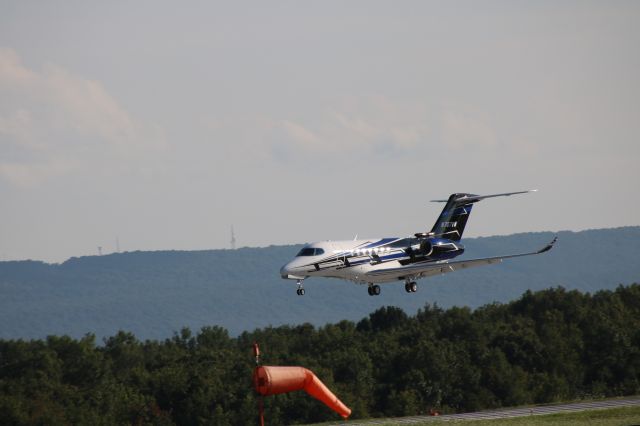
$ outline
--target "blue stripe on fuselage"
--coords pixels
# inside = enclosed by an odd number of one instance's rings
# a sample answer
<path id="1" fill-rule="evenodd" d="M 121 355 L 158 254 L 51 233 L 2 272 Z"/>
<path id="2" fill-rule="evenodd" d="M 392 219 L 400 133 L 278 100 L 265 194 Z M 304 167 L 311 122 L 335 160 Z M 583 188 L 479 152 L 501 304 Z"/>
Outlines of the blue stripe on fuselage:
<path id="1" fill-rule="evenodd" d="M 408 256 L 403 252 L 398 252 L 396 253 L 392 253 L 388 255 L 379 256 L 380 262 L 381 263 L 392 260 L 402 258 L 407 258 Z M 366 263 L 370 263 L 375 258 L 366 256 L 368 257 L 356 260 L 349 260 L 350 266 L 355 266 L 360 265 Z"/>

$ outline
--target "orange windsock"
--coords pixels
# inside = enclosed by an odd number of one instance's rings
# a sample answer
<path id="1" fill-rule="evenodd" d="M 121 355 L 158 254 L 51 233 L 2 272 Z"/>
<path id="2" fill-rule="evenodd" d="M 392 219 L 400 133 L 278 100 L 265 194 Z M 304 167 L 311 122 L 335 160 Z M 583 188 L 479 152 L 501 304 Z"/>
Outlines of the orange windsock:
<path id="1" fill-rule="evenodd" d="M 338 399 L 324 384 L 314 373 L 309 370 L 305 369 L 307 376 L 307 380 L 304 388 L 307 393 L 313 397 L 319 400 L 332 409 L 345 419 L 351 414 L 351 410 Z"/>
<path id="2" fill-rule="evenodd" d="M 260 366 L 255 369 L 254 374 L 254 385 L 257 392 L 264 396 L 289 392 L 300 390 L 305 390 L 308 394 L 322 402 L 345 419 L 351 414 L 351 410 L 342 403 L 321 381 L 313 372 L 305 368 L 299 367 Z"/>

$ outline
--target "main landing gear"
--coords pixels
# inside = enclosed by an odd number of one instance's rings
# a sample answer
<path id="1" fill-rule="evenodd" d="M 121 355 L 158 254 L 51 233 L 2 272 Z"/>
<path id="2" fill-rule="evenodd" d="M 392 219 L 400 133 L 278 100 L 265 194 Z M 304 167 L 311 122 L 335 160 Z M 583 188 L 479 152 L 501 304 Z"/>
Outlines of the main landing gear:
<path id="1" fill-rule="evenodd" d="M 302 296 L 305 294 L 305 291 L 303 287 L 303 282 L 302 280 L 298 280 L 297 283 L 297 287 L 298 287 L 296 291 L 297 295 Z"/>
<path id="2" fill-rule="evenodd" d="M 377 285 L 369 284 L 368 289 L 368 294 L 371 296 L 375 296 L 379 295 L 381 291 L 379 285 Z"/>
<path id="3" fill-rule="evenodd" d="M 417 290 L 417 284 L 414 280 L 413 282 L 406 282 L 405 284 L 405 288 L 406 292 L 410 293 L 418 291 Z"/>

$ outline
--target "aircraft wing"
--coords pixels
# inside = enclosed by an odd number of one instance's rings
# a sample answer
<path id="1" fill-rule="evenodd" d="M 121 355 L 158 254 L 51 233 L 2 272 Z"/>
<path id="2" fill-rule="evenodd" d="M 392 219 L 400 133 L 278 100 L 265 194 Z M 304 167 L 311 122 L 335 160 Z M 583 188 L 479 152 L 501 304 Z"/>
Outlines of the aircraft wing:
<path id="1" fill-rule="evenodd" d="M 555 236 L 553 240 L 540 250 L 532 252 L 476 259 L 452 261 L 428 262 L 410 265 L 402 267 L 383 269 L 372 271 L 364 275 L 374 277 L 395 277 L 399 280 L 406 278 L 417 279 L 479 266 L 489 265 L 499 263 L 506 259 L 539 254 L 549 251 L 558 239 Z"/>

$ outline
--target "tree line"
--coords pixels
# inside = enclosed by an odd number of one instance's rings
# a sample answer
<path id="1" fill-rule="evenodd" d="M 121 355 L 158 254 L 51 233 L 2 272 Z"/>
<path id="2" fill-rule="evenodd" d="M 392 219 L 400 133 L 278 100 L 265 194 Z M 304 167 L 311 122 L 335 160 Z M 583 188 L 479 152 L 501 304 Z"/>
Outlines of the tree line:
<path id="1" fill-rule="evenodd" d="M 203 424 L 226 425 L 257 424 L 258 398 L 252 390 L 252 342 L 260 343 L 264 365 L 300 365 L 310 369 L 353 411 L 351 418 L 412 415 L 436 409 L 442 412 L 458 412 L 508 406 L 640 393 L 640 285 L 634 284 L 592 294 L 558 288 L 525 293 L 517 300 L 504 304 L 495 303 L 473 310 L 463 307 L 444 309 L 428 303 L 412 317 L 397 307 L 382 307 L 358 322 L 345 321 L 316 328 L 310 324 L 262 328 L 232 338 L 221 326 L 206 327 L 194 334 L 187 327 L 164 341 L 138 339 L 124 330 L 98 344 L 92 334 L 80 339 L 54 335 L 42 340 L 0 340 L 0 411 L 3 424 Z M 335 413 L 303 393 L 267 397 L 264 402 L 267 424 L 274 425 L 339 420 Z"/>

